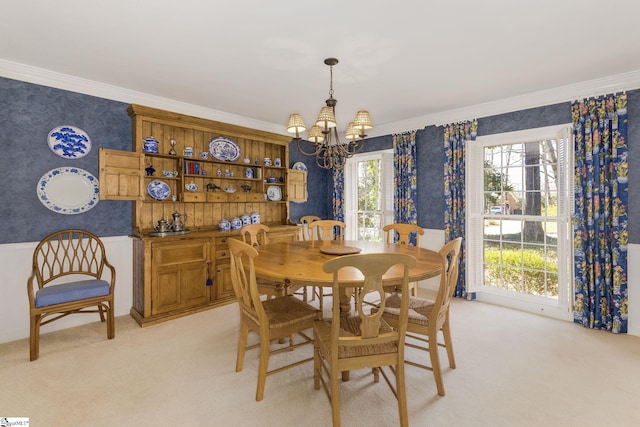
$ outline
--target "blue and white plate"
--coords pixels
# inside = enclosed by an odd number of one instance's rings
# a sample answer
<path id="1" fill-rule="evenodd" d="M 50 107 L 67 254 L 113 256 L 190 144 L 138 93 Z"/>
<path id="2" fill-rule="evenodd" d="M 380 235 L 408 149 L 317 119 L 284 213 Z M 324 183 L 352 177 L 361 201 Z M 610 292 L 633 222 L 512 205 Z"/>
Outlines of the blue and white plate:
<path id="1" fill-rule="evenodd" d="M 87 133 L 78 127 L 67 125 L 63 125 L 55 128 L 50 131 L 47 139 L 50 149 L 56 154 L 61 157 L 75 159 L 83 157 L 91 151 L 91 141 Z"/>
<path id="2" fill-rule="evenodd" d="M 278 201 L 282 199 L 282 195 L 280 187 L 276 186 L 269 186 L 267 189 L 267 195 L 268 199 L 274 201 Z"/>
<path id="3" fill-rule="evenodd" d="M 307 169 L 306 165 L 302 162 L 296 162 L 292 167 L 292 169 L 296 170 L 303 171 L 307 172 Z"/>
<path id="4" fill-rule="evenodd" d="M 153 198 L 157 200 L 164 200 L 168 198 L 171 192 L 169 185 L 162 181 L 158 180 L 154 180 L 148 184 L 147 190 L 149 195 Z"/>
<path id="5" fill-rule="evenodd" d="M 72 167 L 61 167 L 51 170 L 43 175 L 38 182 L 37 189 L 38 198 L 44 206 L 56 213 L 65 214 L 77 214 L 85 212 L 93 208 L 99 202 L 99 185 L 98 180 L 90 173 L 83 169 Z"/>
<path id="6" fill-rule="evenodd" d="M 225 161 L 236 161 L 240 157 L 241 151 L 239 146 L 232 140 L 228 138 L 222 137 L 217 137 L 212 139 L 209 143 L 209 150 L 213 157 L 218 160 Z"/>

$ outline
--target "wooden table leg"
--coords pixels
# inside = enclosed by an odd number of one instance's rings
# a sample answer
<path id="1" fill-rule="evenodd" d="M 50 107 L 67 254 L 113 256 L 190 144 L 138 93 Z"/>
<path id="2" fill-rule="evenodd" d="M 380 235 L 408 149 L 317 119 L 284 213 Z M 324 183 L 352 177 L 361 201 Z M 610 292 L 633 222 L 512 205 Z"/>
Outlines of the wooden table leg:
<path id="1" fill-rule="evenodd" d="M 341 315 L 348 315 L 351 311 L 351 297 L 353 293 L 354 289 L 352 288 L 340 288 L 340 296 L 339 294 L 340 302 L 340 309 Z"/>

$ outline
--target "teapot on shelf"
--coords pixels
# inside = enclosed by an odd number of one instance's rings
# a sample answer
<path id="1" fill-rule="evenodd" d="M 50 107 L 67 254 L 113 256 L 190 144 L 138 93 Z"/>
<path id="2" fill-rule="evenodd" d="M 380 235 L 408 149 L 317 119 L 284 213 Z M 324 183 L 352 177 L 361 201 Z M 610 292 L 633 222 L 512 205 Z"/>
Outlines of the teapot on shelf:
<path id="1" fill-rule="evenodd" d="M 158 221 L 157 225 L 154 225 L 154 229 L 158 232 L 167 232 L 171 231 L 172 225 L 172 223 L 168 220 L 164 218 L 162 218 Z"/>
<path id="2" fill-rule="evenodd" d="M 177 211 L 172 214 L 173 218 L 173 223 L 172 225 L 173 231 L 179 232 L 184 230 L 184 226 L 185 226 L 184 222 L 187 218 L 187 214 L 181 214 Z"/>

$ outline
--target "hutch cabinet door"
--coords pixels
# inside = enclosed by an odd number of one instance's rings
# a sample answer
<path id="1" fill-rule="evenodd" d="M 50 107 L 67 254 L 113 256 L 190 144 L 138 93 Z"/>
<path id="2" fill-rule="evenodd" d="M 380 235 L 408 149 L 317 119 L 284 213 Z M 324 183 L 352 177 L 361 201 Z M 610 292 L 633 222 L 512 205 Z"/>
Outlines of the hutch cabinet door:
<path id="1" fill-rule="evenodd" d="M 99 150 L 99 196 L 101 200 L 140 200 L 144 195 L 142 175 L 144 169 L 144 155 L 140 153 L 101 148 Z"/>
<path id="2" fill-rule="evenodd" d="M 235 296 L 231 279 L 230 268 L 230 260 L 226 260 L 216 264 L 216 273 L 215 277 L 216 293 L 216 298 L 219 299 L 227 298 Z"/>
<path id="3" fill-rule="evenodd" d="M 152 243 L 151 256 L 152 260 L 151 267 L 152 274 L 151 293 L 151 314 L 155 315 L 175 310 L 183 309 L 193 306 L 205 304 L 209 301 L 210 291 L 206 284 L 209 271 L 209 262 L 210 244 L 208 239 L 187 239 L 178 241 Z"/>
<path id="4" fill-rule="evenodd" d="M 288 197 L 288 201 L 293 202 L 307 202 L 307 173 L 303 171 L 291 169 L 288 172 L 288 184 L 287 189 Z"/>

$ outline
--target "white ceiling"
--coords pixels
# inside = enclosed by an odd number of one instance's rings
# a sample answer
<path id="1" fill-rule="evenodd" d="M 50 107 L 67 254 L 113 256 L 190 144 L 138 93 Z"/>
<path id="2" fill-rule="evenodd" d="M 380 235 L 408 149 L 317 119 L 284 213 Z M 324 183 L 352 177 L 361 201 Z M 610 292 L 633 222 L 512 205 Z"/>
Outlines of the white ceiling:
<path id="1" fill-rule="evenodd" d="M 372 135 L 403 130 L 416 123 L 427 125 L 435 117 L 455 117 L 455 112 L 508 99 L 517 99 L 538 94 L 583 90 L 580 83 L 598 81 L 599 88 L 621 75 L 628 86 L 640 81 L 640 2 L 636 0 L 485 0 L 409 1 L 351 0 L 311 2 L 296 0 L 170 0 L 3 0 L 0 30 L 0 76 L 29 80 L 50 72 L 51 82 L 71 76 L 87 87 L 94 84 L 125 89 L 132 99 L 169 100 L 188 109 L 198 108 L 235 121 L 246 118 L 257 128 L 283 133 L 289 113 L 301 112 L 309 128 L 329 93 L 329 69 L 322 60 L 335 56 L 340 62 L 334 69 L 334 94 L 339 125 L 342 131 L 360 108 L 370 110 L 375 126 Z"/>

